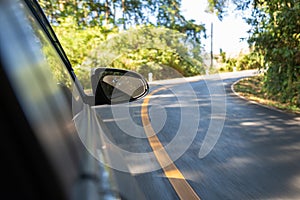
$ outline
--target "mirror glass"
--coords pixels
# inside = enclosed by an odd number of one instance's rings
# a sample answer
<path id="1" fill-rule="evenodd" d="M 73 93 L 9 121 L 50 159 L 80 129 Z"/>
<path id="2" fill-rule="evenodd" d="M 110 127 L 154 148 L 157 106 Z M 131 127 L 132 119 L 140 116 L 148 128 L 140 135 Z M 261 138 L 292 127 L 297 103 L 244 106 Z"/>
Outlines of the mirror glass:
<path id="1" fill-rule="evenodd" d="M 123 70 L 117 69 L 107 69 L 107 68 L 99 73 L 100 77 L 97 88 L 98 92 L 96 92 L 96 100 L 100 97 L 97 93 L 102 93 L 106 98 L 109 101 L 104 104 L 108 103 L 111 104 L 133 101 L 140 98 L 145 95 L 148 91 L 148 85 L 146 81 L 140 74 L 130 71 Z M 100 92 L 99 89 L 102 91 Z"/>
<path id="2" fill-rule="evenodd" d="M 113 91 L 109 90 L 104 92 L 113 99 L 117 98 L 121 95 L 125 94 L 132 97 L 133 98 L 138 98 L 141 94 L 145 92 L 145 88 L 143 83 L 141 79 L 129 76 L 123 75 L 125 76 L 115 75 L 106 75 L 102 80 L 102 86 L 104 86 L 108 85 L 113 87 Z"/>

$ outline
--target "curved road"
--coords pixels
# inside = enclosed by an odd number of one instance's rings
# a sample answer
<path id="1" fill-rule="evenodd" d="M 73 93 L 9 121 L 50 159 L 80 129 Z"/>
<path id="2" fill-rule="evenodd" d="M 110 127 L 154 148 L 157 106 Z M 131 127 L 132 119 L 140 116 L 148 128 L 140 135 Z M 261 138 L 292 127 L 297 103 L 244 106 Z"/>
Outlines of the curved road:
<path id="1" fill-rule="evenodd" d="M 142 101 L 125 105 L 109 106 L 102 106 L 96 108 L 98 114 L 110 131 L 109 136 L 115 145 L 128 152 L 138 153 L 153 153 L 144 159 L 136 159 L 128 154 L 121 156 L 122 161 L 127 168 L 129 172 L 120 172 L 116 170 L 116 176 L 119 177 L 121 187 L 127 185 L 121 193 L 129 199 L 177 199 L 187 189 L 181 188 L 182 180 L 186 181 L 189 186 L 200 199 L 300 199 L 300 115 L 289 114 L 270 109 L 251 103 L 236 96 L 231 90 L 231 85 L 240 78 L 253 75 L 253 71 L 226 73 L 219 76 L 221 80 L 208 82 L 215 77 L 196 77 L 188 80 L 191 87 L 195 93 L 195 96 L 188 97 L 188 91 L 180 80 L 166 81 L 153 83 L 151 87 L 153 92 L 146 105 Z M 214 141 L 207 141 L 214 148 L 203 158 L 199 158 L 199 152 L 207 134 L 215 113 L 212 103 L 213 99 L 212 94 L 221 100 L 215 102 L 217 110 L 223 110 L 220 106 L 225 102 L 225 115 L 218 120 L 220 127 L 212 127 L 212 129 L 221 130 L 219 137 L 213 137 Z M 175 166 L 178 171 L 172 169 L 170 174 L 160 168 L 167 157 L 163 155 L 154 155 L 153 150 L 161 151 L 161 147 L 156 147 L 159 141 L 169 157 L 175 162 L 170 164 Z M 182 120 L 187 127 L 191 127 L 191 132 L 185 131 L 181 140 L 183 144 L 176 143 L 175 147 L 168 149 L 167 145 L 174 140 L 180 129 Z M 143 118 L 147 115 L 158 141 L 153 143 L 144 135 L 146 131 Z M 130 117 L 118 115 L 125 106 Z M 219 84 L 224 90 L 213 90 L 214 84 Z M 182 102 L 180 94 L 188 98 L 187 102 Z M 146 113 L 141 112 L 142 105 L 147 108 Z M 172 179 L 180 185 L 176 187 L 172 183 Z M 199 111 L 199 117 L 191 115 L 197 113 L 193 111 Z M 183 113 L 185 107 L 191 114 Z M 141 193 L 137 197 L 136 186 Z M 153 90 L 164 87 L 156 92 Z M 197 123 L 196 130 L 192 127 Z M 179 156 L 181 150 L 186 150 Z M 188 138 L 192 138 L 190 145 Z M 124 128 L 124 123 L 129 129 Z M 193 131 L 196 131 L 193 139 Z"/>

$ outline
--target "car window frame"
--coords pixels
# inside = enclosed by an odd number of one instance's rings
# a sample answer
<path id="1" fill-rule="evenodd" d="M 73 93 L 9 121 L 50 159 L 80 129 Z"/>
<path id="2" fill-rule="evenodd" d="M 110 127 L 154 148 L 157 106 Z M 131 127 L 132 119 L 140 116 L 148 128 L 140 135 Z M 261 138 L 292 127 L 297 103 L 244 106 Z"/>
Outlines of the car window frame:
<path id="1" fill-rule="evenodd" d="M 75 73 L 71 63 L 70 62 L 64 50 L 55 33 L 44 12 L 36 0 L 24 0 L 24 1 L 33 14 L 43 30 L 48 37 L 51 43 L 59 55 L 70 75 L 73 80 L 75 86 L 83 102 L 83 103 L 87 104 L 91 106 L 95 105 L 95 100 L 93 95 L 88 95 L 84 92 L 84 88 L 82 86 Z"/>

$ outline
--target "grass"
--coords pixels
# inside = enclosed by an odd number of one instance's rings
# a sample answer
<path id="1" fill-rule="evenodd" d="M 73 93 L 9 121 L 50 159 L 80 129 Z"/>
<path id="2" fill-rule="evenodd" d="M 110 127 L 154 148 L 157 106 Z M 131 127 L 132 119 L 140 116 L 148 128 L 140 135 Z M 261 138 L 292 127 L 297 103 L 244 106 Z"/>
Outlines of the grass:
<path id="1" fill-rule="evenodd" d="M 243 79 L 237 82 L 234 86 L 234 90 L 240 95 L 246 98 L 247 99 L 254 101 L 267 106 L 276 108 L 287 112 L 296 113 L 300 114 L 300 108 L 294 105 L 292 105 L 288 103 L 282 103 L 279 101 L 273 99 L 269 99 L 262 89 L 263 85 L 262 81 L 263 77 L 262 75 L 258 75 L 258 76 L 251 77 Z"/>

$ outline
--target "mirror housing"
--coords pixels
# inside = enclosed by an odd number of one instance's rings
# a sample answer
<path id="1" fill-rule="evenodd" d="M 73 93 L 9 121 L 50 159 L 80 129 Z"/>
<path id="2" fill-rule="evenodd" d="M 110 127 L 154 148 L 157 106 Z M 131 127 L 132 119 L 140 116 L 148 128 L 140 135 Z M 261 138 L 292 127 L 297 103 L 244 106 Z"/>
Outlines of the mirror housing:
<path id="1" fill-rule="evenodd" d="M 129 102 L 134 101 L 143 97 L 148 94 L 149 88 L 147 81 L 143 77 L 143 76 L 135 72 L 126 70 L 111 68 L 96 68 L 92 73 L 91 78 L 92 88 L 95 99 L 95 105 L 111 104 L 115 104 Z"/>

